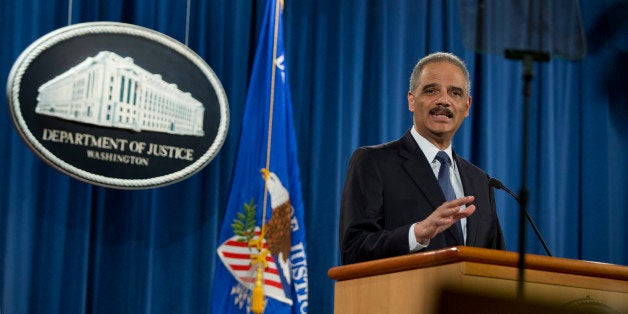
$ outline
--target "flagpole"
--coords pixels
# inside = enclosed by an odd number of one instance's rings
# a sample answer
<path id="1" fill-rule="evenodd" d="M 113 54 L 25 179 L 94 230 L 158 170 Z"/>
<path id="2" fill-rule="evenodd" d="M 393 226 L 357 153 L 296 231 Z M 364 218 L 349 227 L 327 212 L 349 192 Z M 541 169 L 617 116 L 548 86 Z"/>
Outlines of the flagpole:
<path id="1" fill-rule="evenodd" d="M 263 289 L 263 271 L 266 266 L 265 257 L 268 253 L 263 247 L 266 225 L 265 220 L 267 211 L 268 197 L 268 187 L 267 180 L 264 180 L 264 194 L 261 227 L 261 234 L 256 242 L 259 254 L 256 255 L 257 273 L 255 285 L 252 296 L 252 311 L 256 314 L 260 314 L 264 312 Z M 269 106 L 268 128 L 267 141 L 266 164 L 263 170 L 265 175 L 270 174 L 270 159 L 272 136 L 273 113 L 274 107 L 274 99 L 275 83 L 276 67 L 275 63 L 277 50 L 278 34 L 279 6 L 279 0 L 275 0 L 273 46 L 273 51 L 271 63 L 271 80 Z"/>
<path id="2" fill-rule="evenodd" d="M 275 83 L 276 67 L 275 63 L 277 50 L 278 32 L 279 0 L 275 0 L 275 17 L 273 41 L 273 52 L 271 74 L 271 81 L 269 105 L 268 132 L 267 148 L 266 159 L 266 163 L 265 167 L 266 171 L 270 171 L 270 155 L 271 151 L 272 129 L 273 120 L 274 100 Z M 267 209 L 268 187 L 265 182 L 264 189 L 263 211 L 262 216 L 262 232 L 261 236 L 264 237 L 265 221 Z"/>

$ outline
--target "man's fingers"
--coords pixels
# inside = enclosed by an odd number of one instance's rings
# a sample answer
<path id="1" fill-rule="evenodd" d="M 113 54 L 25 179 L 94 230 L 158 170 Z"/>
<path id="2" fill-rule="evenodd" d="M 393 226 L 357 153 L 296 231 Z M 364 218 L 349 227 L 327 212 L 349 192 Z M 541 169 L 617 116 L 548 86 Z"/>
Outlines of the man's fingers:
<path id="1" fill-rule="evenodd" d="M 459 207 L 459 206 L 468 204 L 474 201 L 474 196 L 466 196 L 459 198 L 443 203 L 448 207 L 455 206 Z"/>
<path id="2" fill-rule="evenodd" d="M 474 196 L 465 196 L 442 204 L 436 211 L 425 220 L 415 226 L 415 234 L 418 238 L 422 238 L 429 234 L 430 238 L 448 228 L 458 220 L 470 216 L 476 209 L 475 205 L 469 204 L 474 201 Z M 461 206 L 466 205 L 464 209 L 461 210 Z"/>
<path id="3" fill-rule="evenodd" d="M 467 196 L 449 201 L 442 204 L 437 210 L 440 214 L 440 215 L 444 215 L 448 216 L 456 214 L 460 212 L 461 206 L 466 205 L 472 202 L 473 202 L 474 198 L 473 196 Z"/>

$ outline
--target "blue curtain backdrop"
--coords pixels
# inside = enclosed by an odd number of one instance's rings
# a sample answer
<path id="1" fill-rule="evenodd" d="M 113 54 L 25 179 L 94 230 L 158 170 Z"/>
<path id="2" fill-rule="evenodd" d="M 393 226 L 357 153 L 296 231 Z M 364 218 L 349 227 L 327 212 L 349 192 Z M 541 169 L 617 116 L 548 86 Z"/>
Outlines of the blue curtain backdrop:
<path id="1" fill-rule="evenodd" d="M 2 313 L 209 313 L 219 228 L 223 221 L 254 51 L 263 13 L 261 0 L 191 0 L 189 44 L 215 71 L 226 90 L 231 112 L 230 132 L 220 153 L 206 168 L 189 179 L 166 187 L 140 191 L 123 191 L 92 186 L 70 178 L 49 167 L 30 152 L 13 127 L 6 104 L 0 107 L 0 305 Z M 453 51 L 467 62 L 473 78 L 471 115 L 454 139 L 454 149 L 517 192 L 521 178 L 522 101 L 521 64 L 494 53 L 481 54 L 463 45 L 459 1 L 371 0 L 285 0 L 285 40 L 300 163 L 307 234 L 311 313 L 333 313 L 333 282 L 326 277 L 327 270 L 339 263 L 337 233 L 340 193 L 351 151 L 357 147 L 397 139 L 411 124 L 406 101 L 407 83 L 412 67 L 421 55 L 438 50 Z M 581 60 L 552 59 L 548 64 L 535 65 L 531 106 L 528 163 L 529 209 L 555 256 L 628 265 L 628 88 L 624 87 L 628 70 L 628 2 L 621 0 L 581 1 L 588 54 Z M 0 0 L 0 82 L 3 87 L 13 62 L 30 43 L 47 33 L 68 24 L 68 0 Z M 73 0 L 71 24 L 94 21 L 119 21 L 151 28 L 185 42 L 186 0 Z M 509 250 L 517 251 L 518 205 L 504 193 L 496 191 L 498 208 Z M 528 229 L 528 252 L 545 254 L 532 232 Z"/>

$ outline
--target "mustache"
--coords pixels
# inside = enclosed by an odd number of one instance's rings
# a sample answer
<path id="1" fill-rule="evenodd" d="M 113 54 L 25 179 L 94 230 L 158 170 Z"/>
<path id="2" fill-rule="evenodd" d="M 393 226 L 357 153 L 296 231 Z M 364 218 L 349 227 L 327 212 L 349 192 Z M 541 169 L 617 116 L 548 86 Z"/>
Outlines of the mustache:
<path id="1" fill-rule="evenodd" d="M 444 115 L 448 117 L 448 118 L 452 118 L 453 116 L 453 112 L 448 108 L 447 107 L 437 106 L 429 111 L 430 114 L 433 115 Z"/>

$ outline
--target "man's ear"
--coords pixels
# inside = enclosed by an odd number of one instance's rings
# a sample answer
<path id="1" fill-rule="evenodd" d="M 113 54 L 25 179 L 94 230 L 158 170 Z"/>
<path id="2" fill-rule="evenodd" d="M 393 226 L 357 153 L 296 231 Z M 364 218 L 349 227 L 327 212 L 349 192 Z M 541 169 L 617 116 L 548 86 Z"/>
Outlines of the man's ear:
<path id="1" fill-rule="evenodd" d="M 472 100 L 472 98 L 470 95 L 469 97 L 466 104 L 466 110 L 465 117 L 468 117 L 470 113 L 470 109 Z"/>

